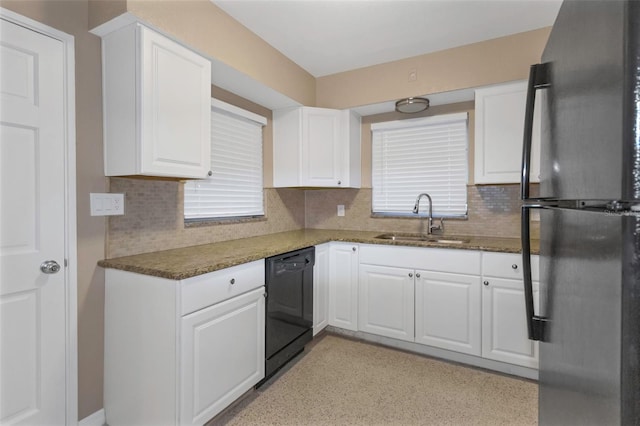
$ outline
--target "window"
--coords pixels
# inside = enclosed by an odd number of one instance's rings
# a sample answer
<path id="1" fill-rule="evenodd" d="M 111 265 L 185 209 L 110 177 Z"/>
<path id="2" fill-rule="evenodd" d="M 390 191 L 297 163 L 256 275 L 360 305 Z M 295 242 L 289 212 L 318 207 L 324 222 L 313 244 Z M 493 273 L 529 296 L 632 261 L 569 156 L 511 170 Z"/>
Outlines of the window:
<path id="1" fill-rule="evenodd" d="M 211 121 L 211 159 L 212 175 L 206 179 L 186 182 L 184 193 L 184 209 L 185 221 L 218 218 L 264 216 L 263 185 L 262 127 L 266 124 L 266 118 L 212 98 Z"/>
<path id="2" fill-rule="evenodd" d="M 372 124 L 372 179 L 373 193 L 372 212 L 377 213 L 395 215 L 411 215 L 416 198 L 421 193 L 426 192 L 433 198 L 433 216 L 444 217 L 458 217 L 465 216 L 467 211 L 468 142 L 467 131 L 467 112 L 447 115 Z M 421 201 L 421 211 L 427 211 L 426 199 Z"/>

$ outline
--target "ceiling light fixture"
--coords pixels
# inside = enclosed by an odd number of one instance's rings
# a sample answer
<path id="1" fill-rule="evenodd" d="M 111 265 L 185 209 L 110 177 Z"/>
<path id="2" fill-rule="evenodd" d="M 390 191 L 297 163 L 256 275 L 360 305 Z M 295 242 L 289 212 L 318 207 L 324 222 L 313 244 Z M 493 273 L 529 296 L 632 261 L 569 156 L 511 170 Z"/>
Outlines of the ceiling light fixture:
<path id="1" fill-rule="evenodd" d="M 403 113 L 416 113 L 424 111 L 429 108 L 429 101 L 427 98 L 417 97 L 411 97 L 403 99 L 396 102 L 395 107 L 395 111 Z"/>

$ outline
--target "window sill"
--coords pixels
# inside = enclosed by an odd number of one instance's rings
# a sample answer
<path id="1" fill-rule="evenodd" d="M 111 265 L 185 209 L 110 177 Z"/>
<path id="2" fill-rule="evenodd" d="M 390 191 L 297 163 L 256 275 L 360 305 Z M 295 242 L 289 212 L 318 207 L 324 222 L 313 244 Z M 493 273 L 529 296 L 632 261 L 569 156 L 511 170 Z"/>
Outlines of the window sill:
<path id="1" fill-rule="evenodd" d="M 189 219 L 184 221 L 184 228 L 193 228 L 211 226 L 223 225 L 238 224 L 258 222 L 263 222 L 267 221 L 266 215 L 261 216 L 241 217 L 219 218 L 211 218 L 193 219 Z"/>
<path id="2" fill-rule="evenodd" d="M 416 215 L 411 213 L 407 214 L 391 213 L 371 213 L 371 218 L 392 219 L 417 219 L 422 220 L 427 218 L 427 216 L 422 214 Z M 452 220 L 457 221 L 464 221 L 468 220 L 468 214 L 464 215 L 458 216 L 440 216 L 434 215 L 432 219 L 443 219 L 448 221 Z"/>

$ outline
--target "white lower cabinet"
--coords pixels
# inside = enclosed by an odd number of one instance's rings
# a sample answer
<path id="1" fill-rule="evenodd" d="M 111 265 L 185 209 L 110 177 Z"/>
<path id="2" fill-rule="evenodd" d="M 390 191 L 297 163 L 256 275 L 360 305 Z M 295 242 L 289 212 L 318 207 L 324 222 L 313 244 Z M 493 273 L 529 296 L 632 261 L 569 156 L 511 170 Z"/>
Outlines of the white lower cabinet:
<path id="1" fill-rule="evenodd" d="M 358 268 L 359 264 L 357 244 L 332 242 L 330 243 L 329 300 L 329 325 L 341 328 L 348 330 L 357 331 L 358 327 Z"/>
<path id="2" fill-rule="evenodd" d="M 329 287 L 330 261 L 329 257 L 330 249 L 330 242 L 315 246 L 315 261 L 313 279 L 313 335 L 315 335 L 326 327 L 329 323 Z"/>
<path id="3" fill-rule="evenodd" d="M 473 355 L 481 356 L 481 285 L 479 276 L 423 271 L 416 271 L 416 283 L 415 290 L 416 312 L 415 319 L 416 325 L 415 342 Z"/>
<path id="4" fill-rule="evenodd" d="M 358 318 L 358 330 L 407 341 L 414 341 L 414 271 L 409 269 L 361 264 L 359 271 L 359 295 Z"/>
<path id="5" fill-rule="evenodd" d="M 523 281 L 497 278 L 489 278 L 485 277 L 483 289 L 483 302 L 482 306 L 483 328 L 482 357 L 532 368 L 538 368 L 538 343 L 528 339 L 524 297 Z M 539 283 L 533 282 L 534 300 L 537 298 Z"/>
<path id="6" fill-rule="evenodd" d="M 264 259 L 182 280 L 172 280 L 107 268 L 105 275 L 105 339 L 104 404 L 106 419 L 109 426 L 128 425 L 203 425 L 264 377 L 265 336 Z"/>
<path id="7" fill-rule="evenodd" d="M 482 325 L 482 356 L 489 359 L 532 368 L 538 368 L 538 343 L 528 339 L 524 295 L 524 284 L 522 278 L 521 256 L 516 254 L 486 253 L 483 256 Z M 539 290 L 539 283 L 535 280 L 539 279 L 538 269 L 539 259 L 535 255 L 532 259 L 532 271 L 534 299 L 534 304 L 537 313 Z"/>
<path id="8" fill-rule="evenodd" d="M 202 425 L 238 398 L 264 377 L 265 371 L 264 344 L 265 311 L 264 290 L 258 289 L 190 314 L 182 318 L 181 343 L 181 392 L 180 423 L 184 425 Z"/>
<path id="9" fill-rule="evenodd" d="M 350 245 L 342 243 L 331 256 L 331 285 L 334 289 L 330 300 L 330 325 L 353 330 L 353 313 L 357 311 L 357 331 L 421 344 L 473 356 L 534 369 L 538 367 L 538 344 L 529 340 L 527 335 L 521 255 L 463 250 L 361 244 L 359 254 L 358 301 L 357 308 L 353 304 L 353 252 L 349 252 Z M 534 281 L 534 302 L 537 308 L 539 269 L 539 257 L 532 256 L 532 277 Z"/>
<path id="10" fill-rule="evenodd" d="M 362 245 L 360 255 L 359 330 L 366 332 L 479 356 L 481 352 L 481 313 L 480 252 L 475 251 L 387 246 L 379 245 Z"/>

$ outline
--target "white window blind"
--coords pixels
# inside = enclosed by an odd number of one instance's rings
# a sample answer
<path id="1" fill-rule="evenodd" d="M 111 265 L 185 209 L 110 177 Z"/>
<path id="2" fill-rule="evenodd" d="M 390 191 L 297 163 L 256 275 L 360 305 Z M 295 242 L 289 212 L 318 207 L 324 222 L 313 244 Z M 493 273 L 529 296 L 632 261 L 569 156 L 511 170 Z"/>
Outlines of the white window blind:
<path id="1" fill-rule="evenodd" d="M 372 209 L 374 213 L 411 215 L 418 194 L 426 192 L 433 198 L 433 216 L 451 217 L 467 215 L 468 142 L 466 113 L 446 115 L 372 124 L 372 176 L 373 196 Z M 420 206 L 420 212 L 427 212 L 428 204 L 424 197 Z"/>
<path id="2" fill-rule="evenodd" d="M 211 125 L 211 165 L 212 175 L 206 179 L 186 182 L 184 193 L 184 219 L 226 218 L 264 215 L 263 190 L 262 126 L 266 125 L 266 118 L 212 98 Z"/>

